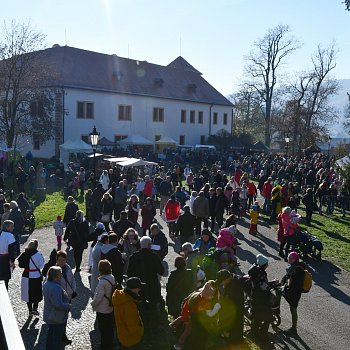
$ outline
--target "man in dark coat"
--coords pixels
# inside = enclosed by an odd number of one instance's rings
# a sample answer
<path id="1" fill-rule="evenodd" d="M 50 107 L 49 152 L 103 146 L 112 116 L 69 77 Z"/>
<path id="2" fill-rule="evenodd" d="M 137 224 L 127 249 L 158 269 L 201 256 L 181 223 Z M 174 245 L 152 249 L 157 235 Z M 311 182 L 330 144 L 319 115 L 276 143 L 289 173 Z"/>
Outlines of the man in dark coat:
<path id="1" fill-rule="evenodd" d="M 99 183 L 95 189 L 93 190 L 92 197 L 92 214 L 95 221 L 97 221 L 100 219 L 101 213 L 100 214 L 101 201 L 105 192 L 105 191 L 102 186 L 103 185 Z"/>
<path id="2" fill-rule="evenodd" d="M 10 204 L 11 211 L 8 220 L 10 220 L 14 222 L 14 228 L 12 232 L 16 240 L 16 246 L 15 244 L 16 252 L 16 253 L 20 254 L 20 245 L 19 241 L 21 236 L 24 224 L 24 218 L 22 213 L 20 210 L 16 201 L 11 201 Z"/>
<path id="3" fill-rule="evenodd" d="M 76 273 L 81 271 L 80 267 L 82 259 L 83 251 L 87 248 L 87 244 L 89 231 L 89 226 L 87 222 L 84 218 L 83 211 L 78 210 L 74 219 L 70 221 L 66 229 L 64 237 L 64 241 L 68 240 L 68 244 L 73 248 L 74 258 L 76 266 Z"/>
<path id="4" fill-rule="evenodd" d="M 63 221 L 67 227 L 69 223 L 69 222 L 76 217 L 76 214 L 79 209 L 77 204 L 75 202 L 73 197 L 72 196 L 68 196 L 66 205 L 65 210 Z"/>
<path id="5" fill-rule="evenodd" d="M 161 294 L 161 287 L 158 275 L 163 275 L 165 271 L 159 256 L 151 250 L 152 241 L 150 237 L 145 236 L 140 239 L 141 250 L 132 254 L 130 258 L 127 273 L 128 277 L 136 277 L 140 278 L 142 282 L 146 284 L 140 294 L 143 298 L 149 301 L 149 309 L 144 311 L 149 322 L 155 327 L 159 327 L 159 315 L 157 311 L 160 307 L 162 299 Z"/>
<path id="6" fill-rule="evenodd" d="M 159 228 L 158 224 L 156 223 L 155 223 L 151 225 L 150 230 L 151 234 L 152 244 L 161 247 L 159 248 L 161 249 L 156 251 L 162 262 L 168 253 L 168 243 L 167 239 L 165 235 Z"/>
<path id="7" fill-rule="evenodd" d="M 135 225 L 127 218 L 127 213 L 126 211 L 122 211 L 120 214 L 120 219 L 113 224 L 112 229 L 113 232 L 116 233 L 119 239 L 121 238 L 128 228 L 134 228 Z"/>
<path id="8" fill-rule="evenodd" d="M 112 273 L 115 279 L 116 283 L 121 284 L 122 282 L 123 276 L 123 272 L 124 264 L 121 253 L 118 249 L 117 246 L 119 240 L 117 235 L 115 233 L 111 233 L 110 235 L 109 233 L 109 242 L 108 244 L 104 244 L 101 249 L 101 260 L 106 259 L 111 263 Z"/>
<path id="9" fill-rule="evenodd" d="M 114 202 L 114 219 L 118 221 L 120 217 L 120 213 L 125 209 L 127 202 L 127 193 L 123 181 L 120 181 L 118 187 L 115 188 L 114 195 L 113 194 Z"/>
<path id="10" fill-rule="evenodd" d="M 184 209 L 184 213 L 178 218 L 176 225 L 175 237 L 176 236 L 180 235 L 180 241 L 181 245 L 186 242 L 190 241 L 191 242 L 193 238 L 193 235 L 194 229 L 196 225 L 196 220 L 194 216 L 190 213 L 190 207 L 186 204 L 183 209 Z"/>
<path id="11" fill-rule="evenodd" d="M 219 327 L 220 331 L 226 338 L 230 345 L 243 341 L 244 317 L 244 279 L 238 275 L 232 274 L 227 270 L 221 270 L 217 272 L 216 284 L 219 290 L 221 307 L 219 315 Z"/>
<path id="12" fill-rule="evenodd" d="M 297 322 L 298 320 L 297 309 L 301 296 L 305 270 L 306 266 L 304 263 L 299 261 L 299 255 L 295 252 L 291 252 L 288 256 L 288 261 L 290 265 L 287 270 L 287 273 L 282 280 L 282 284 L 285 284 L 284 296 L 290 307 L 292 318 L 292 327 L 285 332 L 291 335 L 297 335 Z"/>
<path id="13" fill-rule="evenodd" d="M 211 188 L 209 192 L 209 212 L 211 223 L 211 231 L 214 231 L 215 227 L 215 214 L 216 202 L 217 198 L 215 189 L 213 188 Z"/>
<path id="14" fill-rule="evenodd" d="M 220 229 L 223 224 L 223 217 L 226 207 L 227 209 L 228 204 L 228 200 L 226 196 L 224 194 L 222 188 L 218 187 L 216 190 L 216 195 L 217 197 L 215 207 L 215 214 L 216 220 L 219 226 Z"/>
<path id="15" fill-rule="evenodd" d="M 265 342 L 269 342 L 268 336 L 268 332 L 269 326 L 272 320 L 272 312 L 270 304 L 270 298 L 271 294 L 270 289 L 270 285 L 267 276 L 266 269 L 268 265 L 268 260 L 263 254 L 258 254 L 256 258 L 256 263 L 252 265 L 248 271 L 249 276 L 251 277 L 252 285 L 252 292 L 251 296 L 252 306 L 252 335 L 260 339 Z"/>

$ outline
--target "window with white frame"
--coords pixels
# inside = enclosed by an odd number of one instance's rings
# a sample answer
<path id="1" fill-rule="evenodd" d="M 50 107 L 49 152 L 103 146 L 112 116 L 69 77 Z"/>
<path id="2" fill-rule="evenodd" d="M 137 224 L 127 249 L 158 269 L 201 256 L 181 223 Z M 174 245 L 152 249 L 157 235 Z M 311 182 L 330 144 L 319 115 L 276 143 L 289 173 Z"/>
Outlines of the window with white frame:
<path id="1" fill-rule="evenodd" d="M 186 123 L 186 110 L 181 110 L 181 123 Z"/>
<path id="2" fill-rule="evenodd" d="M 198 124 L 203 124 L 203 111 L 199 111 L 198 114 Z"/>
<path id="3" fill-rule="evenodd" d="M 118 120 L 125 121 L 131 121 L 132 117 L 132 106 L 130 105 L 119 105 L 118 108 Z"/>
<path id="4" fill-rule="evenodd" d="M 213 114 L 213 124 L 217 124 L 218 122 L 218 114 L 219 113 L 215 112 Z"/>
<path id="5" fill-rule="evenodd" d="M 223 115 L 223 125 L 227 125 L 228 119 L 228 115 L 229 114 L 225 113 Z"/>
<path id="6" fill-rule="evenodd" d="M 92 102 L 88 102 L 78 101 L 77 104 L 77 118 L 82 119 L 94 119 L 94 103 Z"/>
<path id="7" fill-rule="evenodd" d="M 164 122 L 164 108 L 156 107 L 154 108 L 153 109 L 153 122 Z"/>

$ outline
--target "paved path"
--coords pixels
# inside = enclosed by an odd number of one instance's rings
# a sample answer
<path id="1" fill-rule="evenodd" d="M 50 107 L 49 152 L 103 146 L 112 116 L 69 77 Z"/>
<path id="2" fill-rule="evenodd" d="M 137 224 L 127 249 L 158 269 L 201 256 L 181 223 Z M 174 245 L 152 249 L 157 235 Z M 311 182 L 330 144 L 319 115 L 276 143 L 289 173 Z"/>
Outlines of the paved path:
<path id="1" fill-rule="evenodd" d="M 317 262 L 311 261 L 310 265 L 312 270 L 315 284 L 309 294 L 303 294 L 299 308 L 299 338 L 291 339 L 284 336 L 282 330 L 271 331 L 275 349 L 346 350 L 350 348 L 349 318 L 350 304 L 350 275 L 325 261 Z M 90 306 L 91 294 L 89 290 L 88 273 L 84 268 L 80 275 L 76 274 L 78 289 L 78 297 L 74 300 L 72 313 L 68 323 L 67 334 L 73 341 L 72 347 L 67 345 L 66 349 L 97 349 L 98 336 L 94 329 L 95 315 Z M 239 221 L 238 228 L 240 232 L 238 237 L 242 244 L 238 252 L 241 263 L 241 271 L 246 272 L 255 259 L 255 254 L 264 253 L 270 260 L 268 271 L 269 279 L 280 278 L 284 275 L 286 263 L 280 259 L 276 253 L 278 245 L 275 238 L 276 232 L 267 225 L 259 225 L 259 233 L 256 237 L 248 236 L 248 219 Z M 20 300 L 20 281 L 21 269 L 15 268 L 9 291 L 11 299 L 21 332 L 27 349 L 44 349 L 46 330 L 42 322 L 42 316 L 40 318 L 28 319 L 28 313 L 25 303 Z M 44 228 L 34 232 L 31 237 L 39 240 L 39 248 L 47 259 L 56 242 L 52 228 Z M 169 252 L 167 260 L 171 270 L 173 266 L 174 260 L 177 255 L 174 250 L 178 250 L 180 243 L 169 240 Z M 291 322 L 288 305 L 282 300 L 282 323 L 280 328 L 285 329 L 289 327 Z M 158 222 L 164 226 L 164 231 L 167 235 L 166 225 L 163 220 L 157 215 Z M 164 296 L 166 279 L 162 280 L 162 292 Z M 83 257 L 83 262 L 87 262 L 87 250 Z M 72 251 L 70 251 L 68 259 L 72 262 Z M 43 302 L 38 308 L 42 315 Z"/>

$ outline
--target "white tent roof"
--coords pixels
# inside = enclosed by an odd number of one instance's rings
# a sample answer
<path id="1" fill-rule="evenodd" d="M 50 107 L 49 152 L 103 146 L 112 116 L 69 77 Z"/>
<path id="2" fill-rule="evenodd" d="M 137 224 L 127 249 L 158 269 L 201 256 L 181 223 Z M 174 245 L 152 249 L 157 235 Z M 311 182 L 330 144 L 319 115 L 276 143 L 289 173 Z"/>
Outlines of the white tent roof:
<path id="1" fill-rule="evenodd" d="M 140 135 L 136 134 L 133 134 L 127 137 L 127 138 L 120 141 L 118 142 L 121 144 L 141 145 L 153 145 L 153 142 Z"/>
<path id="2" fill-rule="evenodd" d="M 162 136 L 160 140 L 156 141 L 156 144 L 177 144 L 177 142 L 173 139 L 170 137 L 166 136 Z"/>
<path id="3" fill-rule="evenodd" d="M 123 167 L 132 166 L 140 166 L 153 165 L 157 165 L 157 163 L 153 162 L 145 161 L 141 159 L 131 158 L 123 162 L 120 162 L 117 164 Z"/>
<path id="4" fill-rule="evenodd" d="M 80 139 L 78 139 L 74 141 L 68 140 L 63 144 L 62 144 L 59 146 L 61 150 L 68 151 L 72 153 L 82 153 L 80 152 L 88 153 L 92 152 L 92 148 L 91 146 Z"/>
<path id="5" fill-rule="evenodd" d="M 350 157 L 348 156 L 344 156 L 346 157 L 343 157 L 337 160 L 336 163 L 339 167 L 342 167 L 348 164 L 350 164 Z"/>
<path id="6" fill-rule="evenodd" d="M 134 159 L 133 158 L 123 157 L 114 157 L 110 158 L 107 158 L 103 160 L 113 163 L 118 163 L 126 161 L 130 159 Z"/>

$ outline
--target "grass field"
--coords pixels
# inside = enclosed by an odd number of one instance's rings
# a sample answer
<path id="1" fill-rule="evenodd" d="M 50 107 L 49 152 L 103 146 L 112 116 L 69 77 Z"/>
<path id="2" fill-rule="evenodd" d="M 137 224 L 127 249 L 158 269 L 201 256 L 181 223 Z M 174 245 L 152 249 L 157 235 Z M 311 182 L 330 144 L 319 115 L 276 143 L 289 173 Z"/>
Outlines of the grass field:
<path id="1" fill-rule="evenodd" d="M 311 226 L 307 226 L 303 219 L 300 224 L 301 229 L 306 230 L 319 239 L 323 243 L 324 249 L 322 253 L 322 258 L 327 260 L 348 271 L 350 271 L 350 217 L 348 212 L 346 217 L 342 217 L 340 212 L 337 208 L 332 215 L 322 215 L 314 213 L 312 217 L 312 221 Z M 302 215 L 304 219 L 306 215 L 303 206 L 298 209 L 298 213 Z M 269 221 L 269 216 L 263 214 L 262 217 L 265 221 Z M 277 231 L 277 224 L 272 225 Z"/>
<path id="2" fill-rule="evenodd" d="M 300 225 L 302 229 L 308 230 L 312 234 L 316 236 L 323 243 L 324 249 L 322 255 L 323 259 L 326 259 L 350 272 L 350 216 L 343 217 L 339 211 L 335 210 L 335 214 L 330 216 L 315 214 L 312 217 L 312 225 L 309 227 L 303 224 Z M 302 207 L 298 212 L 304 217 L 305 213 Z"/>
<path id="3" fill-rule="evenodd" d="M 63 196 L 60 192 L 55 192 L 51 194 L 47 194 L 46 200 L 38 204 L 35 209 L 36 224 L 36 228 L 43 228 L 41 227 L 52 225 L 56 219 L 57 215 L 61 215 L 63 219 L 65 208 L 66 202 Z M 83 197 L 79 197 L 76 202 L 81 210 L 85 211 L 85 205 L 83 201 Z"/>

